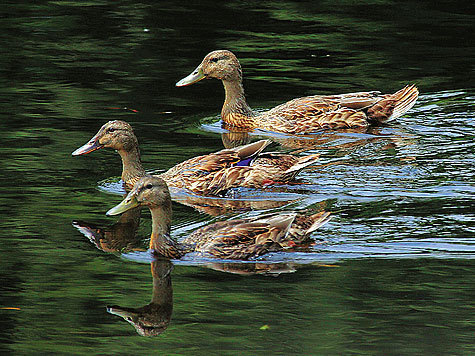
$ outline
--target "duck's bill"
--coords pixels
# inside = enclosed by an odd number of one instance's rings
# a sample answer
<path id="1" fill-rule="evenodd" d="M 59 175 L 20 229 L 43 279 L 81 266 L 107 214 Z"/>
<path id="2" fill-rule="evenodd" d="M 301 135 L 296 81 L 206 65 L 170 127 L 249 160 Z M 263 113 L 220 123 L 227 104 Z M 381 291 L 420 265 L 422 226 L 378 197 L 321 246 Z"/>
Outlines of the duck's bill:
<path id="1" fill-rule="evenodd" d="M 193 84 L 205 78 L 205 76 L 200 66 L 199 66 L 189 75 L 178 82 L 176 84 L 177 87 L 185 86 Z"/>
<path id="2" fill-rule="evenodd" d="M 121 203 L 107 211 L 106 215 L 109 216 L 118 215 L 138 206 L 139 206 L 139 202 L 137 200 L 135 196 L 130 196 L 130 193 Z"/>
<path id="3" fill-rule="evenodd" d="M 107 306 L 106 308 L 108 313 L 119 316 L 124 318 L 124 319 L 128 317 L 133 317 L 135 313 L 131 312 L 130 312 L 124 308 L 123 308 L 116 306 Z"/>
<path id="4" fill-rule="evenodd" d="M 84 145 L 72 152 L 72 155 L 75 156 L 87 154 L 99 149 L 103 148 L 103 147 L 98 141 L 93 139 Z"/>

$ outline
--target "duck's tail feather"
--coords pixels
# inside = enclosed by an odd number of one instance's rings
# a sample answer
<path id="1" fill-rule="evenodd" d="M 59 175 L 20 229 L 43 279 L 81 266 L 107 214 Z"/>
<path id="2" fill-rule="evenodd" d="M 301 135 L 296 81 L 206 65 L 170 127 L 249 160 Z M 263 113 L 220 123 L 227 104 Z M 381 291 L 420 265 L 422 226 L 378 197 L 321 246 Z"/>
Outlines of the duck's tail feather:
<path id="1" fill-rule="evenodd" d="M 378 123 L 383 123 L 400 117 L 413 107 L 419 95 L 419 91 L 415 85 L 408 85 L 395 93 L 386 96 L 381 100 L 367 110 L 368 119 L 373 122 Z"/>
<path id="2" fill-rule="evenodd" d="M 419 93 L 418 88 L 414 85 L 409 85 L 392 95 L 396 98 L 397 102 L 392 114 L 389 119 L 393 119 L 397 118 L 401 116 L 412 108 L 417 100 Z"/>
<path id="3" fill-rule="evenodd" d="M 298 214 L 296 218 L 289 231 L 289 242 L 286 246 L 290 247 L 294 244 L 304 244 L 310 241 L 310 234 L 312 233 L 325 224 L 331 219 L 330 212 L 324 211 L 315 214 L 309 215 Z"/>

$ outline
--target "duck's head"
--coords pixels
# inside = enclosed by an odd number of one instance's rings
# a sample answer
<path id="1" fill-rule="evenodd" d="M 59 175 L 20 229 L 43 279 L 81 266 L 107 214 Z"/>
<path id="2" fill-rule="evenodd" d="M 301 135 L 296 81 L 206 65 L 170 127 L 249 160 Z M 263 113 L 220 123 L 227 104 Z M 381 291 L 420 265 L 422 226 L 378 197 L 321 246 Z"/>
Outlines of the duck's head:
<path id="1" fill-rule="evenodd" d="M 135 327 L 136 330 L 139 335 L 148 337 L 157 336 L 163 333 L 168 327 L 171 319 L 172 309 L 170 306 L 166 306 L 150 304 L 140 308 L 129 308 L 118 306 L 107 306 L 107 312 L 109 313 L 121 317 L 126 321 Z"/>
<path id="2" fill-rule="evenodd" d="M 73 156 L 83 155 L 102 148 L 111 148 L 120 151 L 130 151 L 138 147 L 138 141 L 131 126 L 126 122 L 118 120 L 110 121 L 103 125 L 93 138 L 92 138 L 84 145 L 72 152 Z"/>
<path id="3" fill-rule="evenodd" d="M 129 210 L 138 206 L 147 206 L 152 210 L 158 207 L 171 209 L 171 199 L 168 187 L 164 180 L 155 176 L 146 175 L 139 180 L 121 203 L 108 211 L 105 215 L 117 215 Z"/>
<path id="4" fill-rule="evenodd" d="M 242 81 L 242 72 L 240 64 L 236 56 L 231 52 L 227 50 L 217 50 L 207 54 L 199 66 L 190 74 L 175 84 L 179 87 L 182 86 L 190 85 L 199 81 L 205 78 L 213 78 L 225 81 Z"/>

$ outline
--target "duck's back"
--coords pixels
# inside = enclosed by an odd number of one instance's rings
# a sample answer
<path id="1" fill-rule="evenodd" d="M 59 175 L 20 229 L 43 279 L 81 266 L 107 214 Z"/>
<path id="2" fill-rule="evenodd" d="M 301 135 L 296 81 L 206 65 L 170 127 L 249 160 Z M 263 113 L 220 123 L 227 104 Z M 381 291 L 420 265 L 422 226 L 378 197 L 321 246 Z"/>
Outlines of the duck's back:
<path id="1" fill-rule="evenodd" d="M 393 94 L 382 94 L 377 91 L 350 93 L 346 94 L 322 96 L 310 96 L 293 99 L 255 117 L 257 126 L 267 130 L 301 134 L 314 132 L 321 129 L 356 128 L 366 127 L 372 123 L 382 123 L 388 120 L 402 115 L 413 106 L 418 96 L 418 89 L 411 84 Z"/>
<path id="2" fill-rule="evenodd" d="M 247 259 L 259 256 L 268 252 L 281 249 L 280 243 L 286 235 L 291 225 L 295 218 L 295 214 L 291 213 L 274 216 L 267 216 L 253 221 L 252 219 L 237 219 L 218 222 L 197 230 L 184 240 L 183 244 L 188 246 L 188 250 L 192 249 L 196 252 L 212 255 L 216 257 L 230 259 Z"/>
<path id="3" fill-rule="evenodd" d="M 374 91 L 372 92 L 361 92 L 337 95 L 321 96 L 317 95 L 297 98 L 277 106 L 268 111 L 256 116 L 256 120 L 260 122 L 259 127 L 274 131 L 276 126 L 281 131 L 292 133 L 308 133 L 313 132 L 317 129 L 360 127 L 364 127 L 368 126 L 368 122 L 364 113 L 359 111 L 366 109 L 384 98 Z"/>

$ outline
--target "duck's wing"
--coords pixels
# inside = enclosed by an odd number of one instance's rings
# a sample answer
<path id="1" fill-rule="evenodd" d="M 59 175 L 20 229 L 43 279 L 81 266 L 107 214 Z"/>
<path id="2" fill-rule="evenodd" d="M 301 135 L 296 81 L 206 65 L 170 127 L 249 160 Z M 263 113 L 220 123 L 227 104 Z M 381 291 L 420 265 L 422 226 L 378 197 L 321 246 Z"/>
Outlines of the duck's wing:
<path id="1" fill-rule="evenodd" d="M 358 128 L 368 126 L 370 122 L 378 124 L 399 117 L 409 110 L 415 104 L 419 93 L 417 87 L 409 85 L 395 93 L 382 95 L 379 91 L 351 93 L 347 94 L 324 96 L 311 96 L 294 99 L 278 106 L 256 117 L 259 122 L 258 126 L 269 130 L 293 133 L 309 133 L 321 129 L 346 128 Z"/>
<path id="2" fill-rule="evenodd" d="M 267 184 L 278 183 L 285 183 L 293 180 L 299 172 L 316 162 L 318 158 L 316 154 L 299 157 L 286 154 L 274 153 L 264 153 L 259 156 L 247 166 L 243 166 L 237 165 L 220 170 L 208 175 L 207 178 L 197 179 L 189 183 L 188 189 L 206 194 L 218 195 L 225 192 L 230 189 L 239 187 L 260 188 Z"/>
<path id="3" fill-rule="evenodd" d="M 264 153 L 260 155 L 253 161 L 252 166 L 254 170 L 266 172 L 267 180 L 271 180 L 277 182 L 287 182 L 293 180 L 296 176 L 299 173 L 304 169 L 318 162 L 319 156 L 318 154 L 312 154 L 300 157 L 293 155 L 276 152 L 272 152 L 270 153 Z"/>
<path id="4" fill-rule="evenodd" d="M 201 194 L 205 194 L 209 193 L 214 194 L 235 185 L 233 182 L 242 180 L 242 177 L 249 168 L 250 162 L 272 141 L 266 140 L 262 140 L 250 144 L 230 149 L 226 149 L 206 155 L 195 157 L 185 161 L 173 167 L 164 173 L 160 175 L 169 185 L 179 188 L 186 188 Z M 230 170 L 228 168 L 235 168 Z"/>
<path id="5" fill-rule="evenodd" d="M 286 182 L 292 180 L 301 170 L 314 163 L 318 159 L 318 155 L 310 155 L 300 158 L 289 154 L 273 153 L 260 153 L 271 142 L 268 140 L 262 140 L 251 144 L 231 149 L 222 150 L 215 153 L 190 159 L 172 168 L 160 176 L 171 186 L 189 190 L 201 195 L 219 195 L 233 188 L 241 187 L 260 188 L 267 182 Z"/>
<path id="6" fill-rule="evenodd" d="M 366 107 L 374 102 L 369 93 L 365 96 L 360 92 L 358 96 L 352 97 L 342 95 L 328 96 L 311 96 L 294 99 L 286 103 L 280 105 L 256 117 L 259 122 L 259 126 L 269 130 L 286 132 L 291 133 L 308 133 L 331 128 L 367 127 L 368 123 L 366 119 L 366 115 L 360 111 L 360 107 Z M 342 102 L 348 103 L 353 103 L 352 107 L 342 106 Z M 350 98 L 355 99 L 352 102 Z"/>
<path id="7" fill-rule="evenodd" d="M 337 107 L 343 107 L 356 110 L 362 110 L 366 108 L 370 107 L 379 101 L 383 99 L 383 97 L 379 91 L 371 91 L 369 92 L 361 92 L 341 94 L 337 95 L 319 96 L 313 96 L 307 97 L 311 100 L 315 99 L 317 100 L 321 100 L 327 104 L 330 110 L 329 111 L 333 110 Z"/>
<path id="8" fill-rule="evenodd" d="M 228 259 L 247 259 L 257 257 L 267 252 L 280 249 L 280 242 L 283 241 L 288 232 L 291 225 L 295 218 L 296 214 L 290 213 L 263 217 L 256 219 L 242 219 L 218 222 L 196 231 L 185 240 L 184 243 L 193 245 L 196 252 L 210 254 L 216 257 Z"/>

